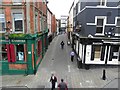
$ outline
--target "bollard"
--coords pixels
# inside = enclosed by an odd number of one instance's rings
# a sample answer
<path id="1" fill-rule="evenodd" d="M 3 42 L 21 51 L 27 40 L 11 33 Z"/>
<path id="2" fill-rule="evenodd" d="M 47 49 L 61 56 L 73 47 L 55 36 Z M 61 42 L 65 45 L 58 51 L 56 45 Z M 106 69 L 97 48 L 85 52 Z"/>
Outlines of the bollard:
<path id="1" fill-rule="evenodd" d="M 106 73 L 104 68 L 103 70 L 103 74 L 102 79 L 105 80 L 106 80 Z"/>

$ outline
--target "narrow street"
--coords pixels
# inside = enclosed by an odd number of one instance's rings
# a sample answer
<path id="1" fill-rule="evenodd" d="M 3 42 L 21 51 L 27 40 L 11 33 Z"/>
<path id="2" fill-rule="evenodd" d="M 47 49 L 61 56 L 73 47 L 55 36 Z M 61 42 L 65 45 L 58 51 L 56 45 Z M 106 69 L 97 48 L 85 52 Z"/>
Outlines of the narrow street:
<path id="1" fill-rule="evenodd" d="M 58 80 L 58 84 L 59 83 L 61 78 L 63 78 L 67 83 L 69 88 L 101 88 L 105 87 L 110 83 L 113 81 L 114 81 L 114 86 L 108 86 L 113 88 L 118 87 L 118 68 L 112 67 L 110 67 L 106 68 L 106 75 L 107 79 L 105 80 L 103 80 L 101 79 L 102 75 L 102 71 L 104 67 L 95 67 L 97 68 L 92 67 L 88 70 L 82 69 L 78 69 L 77 67 L 77 63 L 75 58 L 73 62 L 70 61 L 70 55 L 71 47 L 67 45 L 67 43 L 66 34 L 61 34 L 63 35 L 56 36 L 50 44 L 46 53 L 43 60 L 40 65 L 36 75 L 27 75 L 29 76 L 21 75 L 6 75 L 0 76 L 1 78 L 2 76 L 2 86 L 5 87 L 14 86 L 18 86 L 32 88 L 50 88 L 50 84 L 49 80 L 52 73 L 53 73 L 57 76 Z M 60 42 L 63 40 L 65 42 L 65 46 L 63 50 L 60 47 Z"/>

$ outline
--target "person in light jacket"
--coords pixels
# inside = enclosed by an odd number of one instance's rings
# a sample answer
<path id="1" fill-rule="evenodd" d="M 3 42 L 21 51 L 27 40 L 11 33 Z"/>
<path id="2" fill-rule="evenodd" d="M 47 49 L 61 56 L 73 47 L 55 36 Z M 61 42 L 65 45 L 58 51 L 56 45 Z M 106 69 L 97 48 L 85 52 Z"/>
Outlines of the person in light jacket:
<path id="1" fill-rule="evenodd" d="M 73 62 L 74 57 L 75 55 L 74 51 L 71 51 L 70 56 L 71 54 L 71 61 Z"/>

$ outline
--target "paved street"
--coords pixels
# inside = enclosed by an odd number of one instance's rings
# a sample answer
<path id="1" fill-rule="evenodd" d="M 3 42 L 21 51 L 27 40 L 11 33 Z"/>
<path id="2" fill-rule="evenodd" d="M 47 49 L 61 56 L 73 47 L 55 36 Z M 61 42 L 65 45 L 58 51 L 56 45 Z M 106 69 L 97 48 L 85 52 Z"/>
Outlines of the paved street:
<path id="1" fill-rule="evenodd" d="M 112 67 L 114 66 L 108 67 L 106 69 L 106 75 L 107 79 L 105 80 L 103 80 L 101 79 L 102 75 L 102 69 L 103 71 L 104 67 L 93 67 L 93 66 L 88 70 L 82 69 L 78 69 L 77 67 L 77 63 L 75 58 L 73 62 L 70 61 L 70 55 L 71 47 L 66 45 L 68 44 L 67 43 L 66 34 L 62 34 L 54 38 L 54 39 L 49 46 L 44 58 L 40 65 L 36 75 L 27 75 L 29 76 L 21 75 L 8 75 L 0 76 L 1 78 L 2 76 L 2 85 L 3 87 L 10 86 L 22 86 L 30 88 L 50 88 L 50 84 L 49 80 L 51 75 L 51 73 L 55 73 L 58 79 L 58 83 L 59 83 L 61 78 L 63 78 L 67 83 L 69 88 L 117 88 L 118 86 L 118 72 L 119 72 L 117 67 Z M 60 47 L 60 42 L 63 40 L 65 43 L 65 48 L 62 50 Z"/>

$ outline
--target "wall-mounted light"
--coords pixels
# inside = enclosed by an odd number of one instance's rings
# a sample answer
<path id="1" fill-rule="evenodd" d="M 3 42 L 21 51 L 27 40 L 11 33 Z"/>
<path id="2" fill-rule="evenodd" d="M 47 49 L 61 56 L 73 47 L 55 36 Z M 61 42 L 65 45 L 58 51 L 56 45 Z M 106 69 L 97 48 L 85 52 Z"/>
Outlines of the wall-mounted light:
<path id="1" fill-rule="evenodd" d="M 8 24 L 10 24 L 10 21 L 7 21 Z"/>
<path id="2" fill-rule="evenodd" d="M 109 37 L 114 36 L 116 34 L 112 31 L 114 31 L 114 28 L 110 28 L 108 32 L 105 32 L 105 35 Z"/>
<path id="3" fill-rule="evenodd" d="M 5 35 L 5 39 L 8 40 L 9 38 L 9 32 L 7 32 L 3 35 Z"/>

